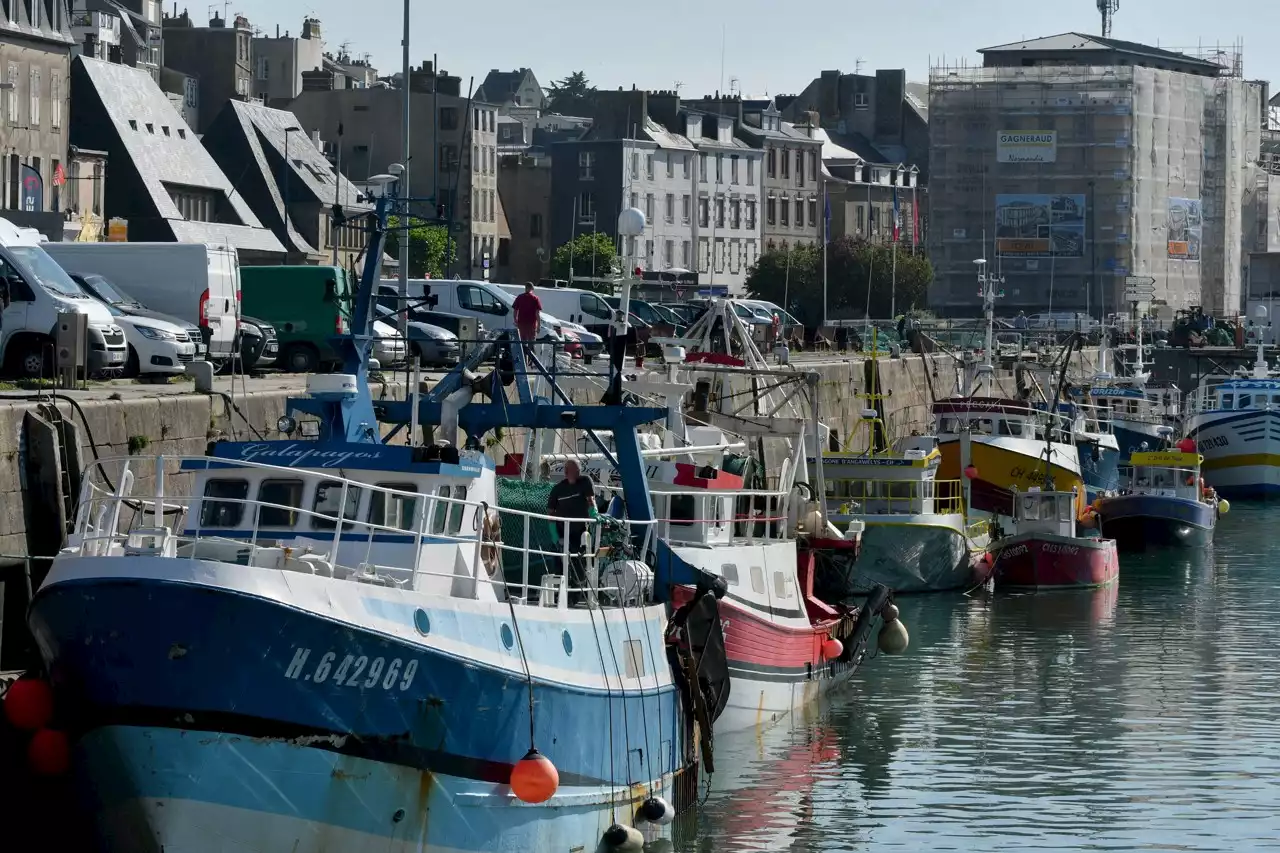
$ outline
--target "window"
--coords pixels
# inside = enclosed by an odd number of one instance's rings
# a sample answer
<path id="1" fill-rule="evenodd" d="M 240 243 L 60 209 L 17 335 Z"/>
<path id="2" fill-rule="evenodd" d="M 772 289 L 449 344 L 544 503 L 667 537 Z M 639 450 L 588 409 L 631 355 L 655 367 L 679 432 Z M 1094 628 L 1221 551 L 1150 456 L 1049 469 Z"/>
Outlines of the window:
<path id="1" fill-rule="evenodd" d="M 248 498 L 249 483 L 245 480 L 214 479 L 207 481 L 201 506 L 201 527 L 219 527 L 230 528 L 238 526 L 243 518 L 245 505 L 241 502 Z"/>
<path id="2" fill-rule="evenodd" d="M 772 225 L 778 225 L 778 200 L 771 197 L 764 202 L 764 221 Z"/>
<path id="3" fill-rule="evenodd" d="M 594 170 L 595 156 L 594 152 L 588 151 L 583 151 L 579 153 L 579 180 L 594 180 Z"/>
<path id="4" fill-rule="evenodd" d="M 311 516 L 311 528 L 317 530 L 334 530 L 337 524 L 337 519 L 341 519 L 344 529 L 350 529 L 357 517 L 362 490 L 358 487 L 347 487 L 345 505 L 343 501 L 344 484 L 336 481 L 321 482 L 317 487 L 312 509 L 315 514 Z"/>
<path id="5" fill-rule="evenodd" d="M 721 577 L 730 585 L 735 586 L 739 584 L 739 577 L 736 565 L 732 564 L 723 564 L 721 568 Z"/>
<path id="6" fill-rule="evenodd" d="M 634 259 L 636 256 L 636 238 L 634 235 L 628 236 L 627 240 L 626 251 L 628 259 Z"/>
<path id="7" fill-rule="evenodd" d="M 640 175 L 640 155 L 637 151 L 632 153 L 631 176 L 634 179 L 639 179 Z"/>
<path id="8" fill-rule="evenodd" d="M 790 200 L 785 198 L 784 198 L 780 200 L 780 225 L 784 227 L 789 227 L 790 205 Z"/>
<path id="9" fill-rule="evenodd" d="M 676 155 L 671 152 L 665 152 L 666 170 L 666 174 L 667 178 L 674 178 L 674 158 Z"/>
<path id="10" fill-rule="evenodd" d="M 719 196 L 716 200 L 716 227 L 721 228 L 725 227 L 725 199 Z"/>
<path id="11" fill-rule="evenodd" d="M 671 268 L 674 264 L 674 241 L 669 239 L 664 241 L 663 260 L 665 268 Z"/>
<path id="12" fill-rule="evenodd" d="M 629 204 L 630 208 L 639 209 L 639 200 L 638 193 L 632 191 L 629 198 Z"/>
<path id="13" fill-rule="evenodd" d="M 746 183 L 750 185 L 754 185 L 754 160 L 749 157 L 746 161 Z"/>
<path id="14" fill-rule="evenodd" d="M 776 571 L 773 574 L 774 599 L 783 599 L 787 598 L 787 586 L 785 577 L 782 572 Z"/>
<path id="15" fill-rule="evenodd" d="M 745 227 L 749 230 L 754 230 L 756 227 L 756 199 L 748 199 L 746 202 L 746 222 Z"/>
<path id="16" fill-rule="evenodd" d="M 709 199 L 705 197 L 699 198 L 699 227 L 704 228 L 709 227 Z"/>
<path id="17" fill-rule="evenodd" d="M 258 57 L 256 64 L 256 77 L 260 80 L 269 80 L 269 60 L 265 57 Z"/>
<path id="18" fill-rule="evenodd" d="M 770 179 L 776 177 L 776 161 L 777 149 L 770 148 L 767 155 L 767 175 Z"/>
<path id="19" fill-rule="evenodd" d="M 410 493 L 408 494 L 388 494 L 387 492 L 375 491 L 371 493 L 368 515 L 368 523 L 406 530 L 414 530 L 417 504 L 417 485 L 410 483 L 379 483 L 376 488 Z"/>
<path id="20" fill-rule="evenodd" d="M 804 200 L 798 197 L 795 201 L 795 226 L 799 228 L 804 227 Z"/>
<path id="21" fill-rule="evenodd" d="M 261 483 L 258 493 L 258 501 L 262 504 L 271 504 L 276 506 L 259 506 L 258 527 L 284 527 L 291 528 L 296 525 L 298 517 L 297 509 L 301 507 L 304 483 L 300 480 L 290 480 L 268 479 Z"/>
<path id="22" fill-rule="evenodd" d="M 720 273 L 724 272 L 725 252 L 725 242 L 724 238 L 716 238 L 714 242 L 715 244 L 715 272 Z"/>
<path id="23" fill-rule="evenodd" d="M 691 244 L 689 240 L 682 241 L 681 258 L 681 267 L 685 269 L 690 269 L 690 256 Z"/>
<path id="24" fill-rule="evenodd" d="M 684 195 L 682 198 L 681 221 L 686 224 L 690 222 L 691 214 L 692 200 L 690 195 Z"/>
<path id="25" fill-rule="evenodd" d="M 542 236 L 543 230 L 543 225 L 542 214 L 533 212 L 530 216 L 530 223 L 529 234 L 530 238 L 538 238 Z"/>
<path id="26" fill-rule="evenodd" d="M 810 164 L 810 172 L 815 182 L 818 180 L 819 173 L 818 158 L 818 153 L 814 151 L 809 152 Z"/>
<path id="27" fill-rule="evenodd" d="M 449 511 L 449 504 L 446 499 L 451 497 L 451 487 L 446 485 L 438 488 L 436 492 L 436 498 L 433 503 L 431 527 L 428 532 L 435 534 L 441 534 L 445 532 Z"/>
<path id="28" fill-rule="evenodd" d="M 30 70 L 30 110 L 29 125 L 34 128 L 40 126 L 41 84 L 41 69 L 33 66 Z"/>
<path id="29" fill-rule="evenodd" d="M 655 154 L 648 154 L 646 160 L 646 176 L 649 180 L 653 180 L 655 177 Z"/>
<path id="30" fill-rule="evenodd" d="M 54 179 L 58 171 L 60 165 L 59 160 L 55 159 L 51 161 L 51 171 L 49 184 L 51 188 L 51 210 L 57 212 L 61 212 L 61 200 L 60 195 L 61 189 Z"/>
<path id="31" fill-rule="evenodd" d="M 739 184 L 739 155 L 732 155 L 730 165 L 730 180 L 732 184 Z"/>
<path id="32" fill-rule="evenodd" d="M 790 179 L 790 166 L 791 160 L 789 151 L 783 148 L 780 153 L 781 165 L 781 177 L 784 179 Z"/>
<path id="33" fill-rule="evenodd" d="M 761 595 L 765 594 L 765 586 L 764 573 L 762 568 L 758 566 L 751 566 L 750 571 L 751 583 L 752 591 Z"/>
<path id="34" fill-rule="evenodd" d="M 458 166 L 459 156 L 458 148 L 453 145 L 441 145 L 439 149 L 439 166 L 441 170 L 447 172 L 455 170 Z"/>
<path id="35" fill-rule="evenodd" d="M 708 155 L 705 153 L 699 153 L 699 177 L 701 182 L 706 183 L 708 175 Z"/>
<path id="36" fill-rule="evenodd" d="M 654 222 L 654 195 L 651 193 L 647 193 L 645 200 L 645 212 L 646 222 Z"/>
<path id="37" fill-rule="evenodd" d="M 716 167 L 715 172 L 715 178 L 717 185 L 723 182 L 723 161 L 724 157 L 723 154 L 717 153 L 715 163 Z"/>
<path id="38" fill-rule="evenodd" d="M 856 93 L 854 97 L 854 105 L 856 109 L 866 109 L 869 107 L 867 95 L 864 93 Z"/>
<path id="39" fill-rule="evenodd" d="M 467 508 L 464 502 L 467 495 L 467 487 L 463 485 L 458 485 L 453 488 L 453 497 L 458 503 L 450 504 L 448 519 L 448 534 L 453 535 L 458 534 L 462 526 L 463 517 Z"/>
<path id="40" fill-rule="evenodd" d="M 457 291 L 459 306 L 469 310 L 498 315 L 506 315 L 506 306 L 498 301 L 488 290 L 476 285 L 459 285 Z M 478 257 L 480 253 L 479 247 L 473 253 Z"/>
<path id="41" fill-rule="evenodd" d="M 645 266 L 652 269 L 654 252 L 654 241 L 651 239 L 646 240 L 645 259 Z"/>
<path id="42" fill-rule="evenodd" d="M 63 105 L 62 100 L 62 77 L 56 73 L 52 76 L 51 84 L 50 127 L 55 130 L 60 130 L 62 126 Z"/>
<path id="43" fill-rule="evenodd" d="M 810 198 L 808 202 L 809 218 L 809 222 L 811 226 L 818 224 L 818 217 L 817 198 Z"/>
<path id="44" fill-rule="evenodd" d="M 600 319 L 609 319 L 611 316 L 611 309 L 597 294 L 584 292 L 579 295 L 579 310 L 585 314 Z"/>
<path id="45" fill-rule="evenodd" d="M 796 155 L 796 170 L 798 185 L 802 187 L 805 186 L 805 165 L 804 152 L 797 150 Z"/>
<path id="46" fill-rule="evenodd" d="M 665 221 L 668 223 L 674 223 L 675 217 L 675 195 L 668 193 L 665 197 Z"/>
<path id="47" fill-rule="evenodd" d="M 699 238 L 699 272 L 704 273 L 709 272 L 710 266 L 710 246 L 708 238 Z"/>
<path id="48" fill-rule="evenodd" d="M 595 222 L 596 211 L 595 210 L 595 197 L 593 192 L 583 192 L 579 198 L 579 222 L 590 224 Z"/>
<path id="49" fill-rule="evenodd" d="M 690 156 L 687 154 L 681 154 L 680 158 L 682 170 L 682 176 L 687 180 L 690 176 Z"/>
<path id="50" fill-rule="evenodd" d="M 9 90 L 5 96 L 9 101 L 9 124 L 18 124 L 18 63 L 14 62 L 9 62 Z"/>
<path id="51" fill-rule="evenodd" d="M 739 229 L 741 226 L 741 202 L 737 199 L 733 199 L 730 203 L 730 227 L 733 229 Z"/>
<path id="52" fill-rule="evenodd" d="M 439 111 L 439 126 L 441 130 L 456 130 L 458 126 L 458 111 L 457 107 L 442 107 Z"/>

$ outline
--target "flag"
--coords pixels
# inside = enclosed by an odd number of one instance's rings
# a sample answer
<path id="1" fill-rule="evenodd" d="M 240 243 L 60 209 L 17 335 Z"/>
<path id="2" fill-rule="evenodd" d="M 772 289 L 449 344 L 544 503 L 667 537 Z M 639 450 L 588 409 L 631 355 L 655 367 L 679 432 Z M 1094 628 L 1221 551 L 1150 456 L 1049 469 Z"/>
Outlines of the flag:
<path id="1" fill-rule="evenodd" d="M 900 218 L 899 199 L 896 185 L 893 189 L 893 210 L 892 233 L 892 239 L 895 243 L 899 241 L 900 233 Z"/>

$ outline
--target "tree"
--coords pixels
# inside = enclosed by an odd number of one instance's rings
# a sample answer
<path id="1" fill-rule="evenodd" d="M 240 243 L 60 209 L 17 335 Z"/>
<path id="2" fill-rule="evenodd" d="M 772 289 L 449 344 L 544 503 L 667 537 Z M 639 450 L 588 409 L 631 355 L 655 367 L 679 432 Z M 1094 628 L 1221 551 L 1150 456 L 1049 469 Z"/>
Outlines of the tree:
<path id="1" fill-rule="evenodd" d="M 559 247 L 554 253 L 550 269 L 553 278 L 562 279 L 569 279 L 575 276 L 588 277 L 609 277 L 619 273 L 617 252 L 613 240 L 609 235 L 597 232 L 580 234 L 576 239 Z"/>
<path id="2" fill-rule="evenodd" d="M 409 277 L 417 279 L 426 278 L 443 278 L 447 268 L 456 258 L 456 240 L 450 238 L 447 228 L 443 225 L 429 224 L 415 217 L 410 221 L 409 242 L 410 248 Z M 387 252 L 396 259 L 400 258 L 399 243 L 401 232 L 399 218 L 393 216 L 388 218 L 388 231 L 386 245 Z"/>
<path id="3" fill-rule="evenodd" d="M 926 307 L 928 287 L 933 278 L 933 270 L 927 258 L 899 244 L 896 253 L 896 287 L 894 269 L 894 251 L 892 245 L 871 243 L 850 237 L 834 239 L 827 247 L 826 315 L 828 319 L 848 319 L 869 316 L 878 319 L 890 319 L 894 309 L 900 314 Z M 808 326 L 820 325 L 823 316 L 822 251 L 815 246 L 796 246 L 787 251 L 771 250 L 760 255 L 746 282 L 746 288 L 753 297 L 774 302 L 782 306 Z"/>
<path id="4" fill-rule="evenodd" d="M 574 116 L 589 116 L 593 114 L 596 89 L 590 85 L 584 71 L 575 71 L 561 81 L 553 81 L 548 90 L 548 112 Z"/>

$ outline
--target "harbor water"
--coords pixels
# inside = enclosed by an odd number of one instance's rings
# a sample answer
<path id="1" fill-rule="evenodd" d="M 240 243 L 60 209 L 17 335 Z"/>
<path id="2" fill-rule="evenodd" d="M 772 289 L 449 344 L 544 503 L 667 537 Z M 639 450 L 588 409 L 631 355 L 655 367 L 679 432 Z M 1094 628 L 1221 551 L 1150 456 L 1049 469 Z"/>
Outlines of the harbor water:
<path id="1" fill-rule="evenodd" d="M 1108 589 L 1027 594 L 917 596 L 898 600 L 913 643 L 907 656 L 872 660 L 849 689 L 802 718 L 764 733 L 717 741 L 717 774 L 695 822 L 675 842 L 678 853 L 737 853 L 741 851 L 1031 850 L 1220 851 L 1280 850 L 1280 583 L 1273 524 L 1280 524 L 1280 507 L 1238 503 L 1221 520 L 1212 549 L 1123 555 L 1120 583 Z"/>

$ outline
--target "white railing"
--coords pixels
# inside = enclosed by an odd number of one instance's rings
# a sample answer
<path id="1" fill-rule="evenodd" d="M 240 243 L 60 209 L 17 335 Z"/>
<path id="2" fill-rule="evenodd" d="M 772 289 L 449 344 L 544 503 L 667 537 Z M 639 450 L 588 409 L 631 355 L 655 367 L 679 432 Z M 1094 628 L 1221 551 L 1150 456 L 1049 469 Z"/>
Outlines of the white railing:
<path id="1" fill-rule="evenodd" d="M 604 540 L 607 526 L 623 552 L 649 553 L 657 523 L 595 518 L 568 518 L 491 506 L 481 501 L 394 489 L 343 478 L 334 472 L 201 457 L 105 458 L 87 468 L 68 552 L 84 556 L 150 556 L 238 563 L 252 568 L 278 568 L 342 580 L 421 591 L 449 580 L 447 595 L 476 599 L 485 586 L 521 605 L 536 602 L 542 606 L 567 607 L 572 599 L 599 605 L 602 593 L 620 603 L 646 603 L 651 592 L 600 586 L 599 574 L 619 557 Z M 246 498 L 169 493 L 165 464 L 193 461 L 201 467 L 183 469 L 184 476 L 223 471 L 230 477 L 260 471 L 303 483 L 299 505 Z M 471 565 L 447 572 L 424 567 L 439 557 L 423 550 L 438 545 L 471 548 Z M 341 485 L 337 513 L 306 508 L 321 483 Z M 235 525 L 208 524 L 191 510 L 203 513 L 207 504 L 239 508 Z M 548 563 L 559 561 L 563 574 L 545 574 L 540 584 L 531 583 L 531 558 Z M 503 575 L 503 554 L 520 553 L 521 582 L 513 585 Z M 501 540 L 502 520 L 519 518 L 522 541 L 513 544 Z M 411 526 L 387 523 L 388 517 L 405 511 L 400 501 L 413 501 Z M 540 547 L 533 534 L 540 526 L 545 533 L 558 532 L 557 550 Z M 156 487 L 150 495 L 134 495 L 134 485 L 142 474 L 152 475 Z M 291 524 L 262 526 L 263 510 L 286 513 Z M 575 566 L 586 577 L 584 586 L 571 586 L 569 574 Z M 371 519 L 374 500 L 380 495 L 383 509 L 382 520 Z M 390 534 L 403 542 L 375 543 L 376 536 Z M 238 531 L 247 511 L 252 521 L 247 534 Z M 348 499 L 353 488 L 361 495 L 350 508 Z M 469 536 L 460 529 L 468 517 L 472 522 Z M 106 468 L 118 471 L 113 488 Z M 571 541 L 575 528 L 581 534 L 578 542 Z"/>
<path id="2" fill-rule="evenodd" d="M 1195 389 L 1187 395 L 1185 412 L 1189 415 L 1220 410 L 1219 396 L 1222 392 L 1221 385 L 1231 381 L 1250 384 L 1228 390 L 1224 393 L 1233 395 L 1232 405 L 1226 408 L 1246 410 L 1280 410 L 1280 381 L 1273 379 L 1251 379 L 1247 377 L 1233 377 L 1222 376 L 1207 378 Z M 1240 397 L 1249 397 L 1248 405 L 1241 405 Z"/>

